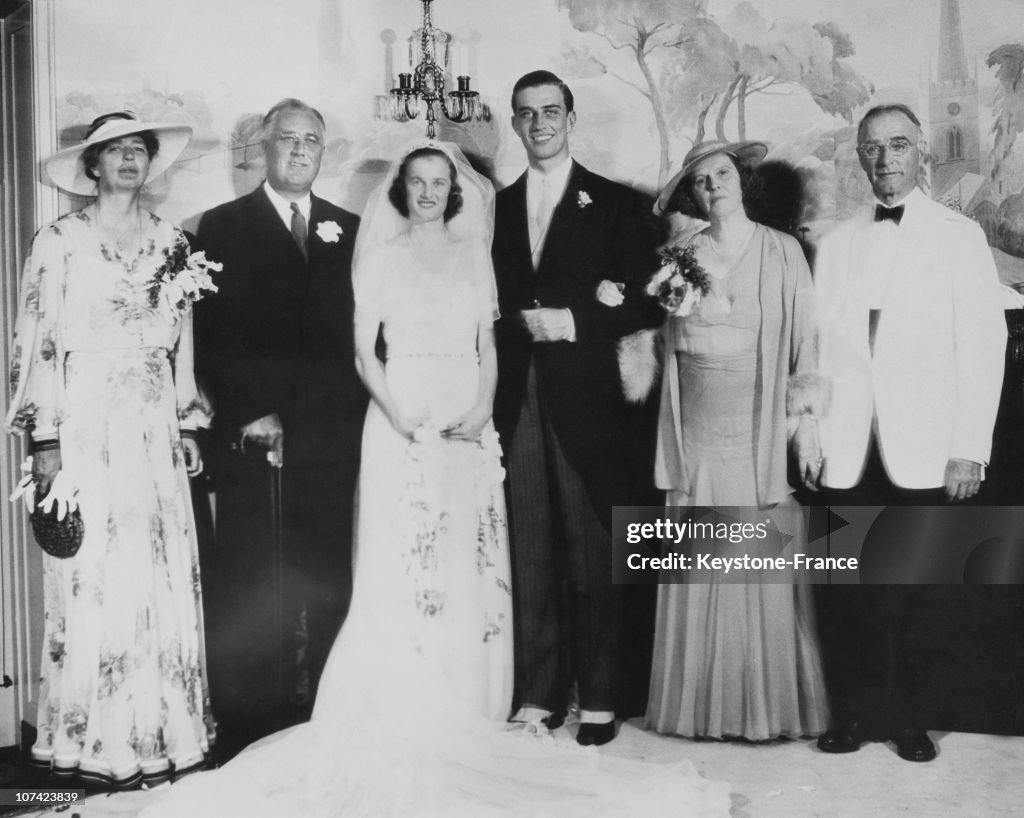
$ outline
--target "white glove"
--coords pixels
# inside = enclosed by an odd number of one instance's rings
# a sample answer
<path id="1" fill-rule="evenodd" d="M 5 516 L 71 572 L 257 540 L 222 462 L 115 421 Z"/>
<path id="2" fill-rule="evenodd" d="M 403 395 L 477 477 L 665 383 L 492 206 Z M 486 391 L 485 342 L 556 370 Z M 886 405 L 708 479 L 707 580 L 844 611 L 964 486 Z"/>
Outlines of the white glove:
<path id="1" fill-rule="evenodd" d="M 41 510 L 47 514 L 56 507 L 57 521 L 62 521 L 68 513 L 76 511 L 79 506 L 76 496 L 79 491 L 71 484 L 70 480 L 62 469 L 56 476 L 52 482 L 50 490 L 40 503 Z M 30 456 L 21 464 L 21 469 L 24 475 L 9 499 L 13 503 L 18 497 L 22 497 L 29 515 L 35 510 L 35 484 L 31 475 L 32 457 Z"/>
<path id="2" fill-rule="evenodd" d="M 57 521 L 62 521 L 68 513 L 76 511 L 79 506 L 76 496 L 79 491 L 72 484 L 64 471 L 60 471 L 53 480 L 50 490 L 41 502 L 41 508 L 44 514 L 49 514 L 56 504 Z"/>

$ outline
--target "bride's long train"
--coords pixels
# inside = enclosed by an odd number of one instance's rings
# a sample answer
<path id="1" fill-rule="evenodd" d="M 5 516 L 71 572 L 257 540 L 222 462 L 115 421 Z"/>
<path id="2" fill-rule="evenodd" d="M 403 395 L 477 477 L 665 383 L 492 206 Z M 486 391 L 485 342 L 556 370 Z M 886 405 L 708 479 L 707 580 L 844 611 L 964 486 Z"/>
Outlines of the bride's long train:
<path id="1" fill-rule="evenodd" d="M 313 720 L 253 745 L 221 770 L 191 776 L 161 795 L 143 814 L 144 818 L 218 818 L 230 815 L 263 818 L 297 815 L 321 818 L 578 818 L 594 816 L 728 816 L 730 805 L 728 785 L 703 779 L 689 762 L 666 764 L 620 758 L 593 747 L 582 748 L 566 739 L 534 738 L 469 712 L 430 682 L 431 669 L 411 656 L 397 666 L 391 664 L 392 651 L 374 651 L 370 643 L 339 646 L 321 688 L 334 689 L 337 672 L 357 677 L 345 693 L 319 704 Z M 374 685 L 368 681 L 386 666 L 392 674 Z"/>

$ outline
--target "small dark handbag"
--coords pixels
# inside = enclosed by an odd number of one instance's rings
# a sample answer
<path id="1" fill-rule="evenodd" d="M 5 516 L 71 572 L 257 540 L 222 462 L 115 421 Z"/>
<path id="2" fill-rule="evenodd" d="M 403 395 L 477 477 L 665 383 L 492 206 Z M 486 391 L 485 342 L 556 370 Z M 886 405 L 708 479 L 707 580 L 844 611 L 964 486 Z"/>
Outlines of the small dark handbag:
<path id="1" fill-rule="evenodd" d="M 35 507 L 30 517 L 35 539 L 44 552 L 55 558 L 65 559 L 75 556 L 82 545 L 84 534 L 84 523 L 79 509 L 67 512 L 62 521 L 57 519 L 57 508 L 55 503 L 48 513 L 44 513 L 41 508 L 42 496 L 37 490 L 35 500 Z"/>

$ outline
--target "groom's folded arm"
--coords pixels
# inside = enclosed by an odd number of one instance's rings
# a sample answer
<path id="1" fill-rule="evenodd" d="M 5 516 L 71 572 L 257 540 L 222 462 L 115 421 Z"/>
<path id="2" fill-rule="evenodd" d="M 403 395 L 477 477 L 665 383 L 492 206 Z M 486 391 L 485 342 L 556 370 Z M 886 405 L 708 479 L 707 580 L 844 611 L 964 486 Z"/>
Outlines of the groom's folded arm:
<path id="1" fill-rule="evenodd" d="M 664 313 L 653 298 L 647 295 L 644 288 L 648 279 L 659 268 L 660 260 L 657 250 L 664 240 L 664 226 L 652 213 L 650 200 L 638 191 L 623 190 L 619 205 L 609 222 L 609 229 L 606 233 L 603 258 L 608 259 L 601 271 L 594 271 L 582 290 L 566 305 L 572 312 L 577 341 L 609 339 L 614 340 L 642 329 L 659 325 L 664 318 Z M 624 284 L 624 302 L 614 308 L 601 304 L 596 297 L 596 287 L 602 279 Z"/>

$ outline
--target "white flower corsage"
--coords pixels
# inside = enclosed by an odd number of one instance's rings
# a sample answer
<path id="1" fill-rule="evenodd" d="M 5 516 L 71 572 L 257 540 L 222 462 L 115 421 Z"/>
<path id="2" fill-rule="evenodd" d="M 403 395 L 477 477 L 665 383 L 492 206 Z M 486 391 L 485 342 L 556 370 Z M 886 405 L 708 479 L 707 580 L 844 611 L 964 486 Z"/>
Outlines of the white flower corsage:
<path id="1" fill-rule="evenodd" d="M 661 250 L 662 266 L 647 285 L 646 292 L 657 299 L 660 304 L 670 315 L 681 318 L 689 315 L 711 288 L 711 280 L 709 274 L 698 262 L 694 245 L 690 244 L 684 247 L 669 245 Z"/>
<path id="2" fill-rule="evenodd" d="M 578 192 L 577 199 L 577 203 L 579 208 L 584 208 L 590 205 L 593 201 L 590 195 L 585 191 L 582 190 Z"/>
<path id="3" fill-rule="evenodd" d="M 317 223 L 316 232 L 321 240 L 327 243 L 337 243 L 343 232 L 342 227 L 332 220 Z"/>
<path id="4" fill-rule="evenodd" d="M 186 256 L 183 251 L 188 245 L 178 244 L 171 250 L 165 251 L 167 259 L 146 286 L 150 308 L 162 308 L 173 321 L 178 315 L 188 311 L 194 303 L 203 297 L 204 292 L 216 293 L 219 289 L 213 282 L 210 273 L 222 271 L 223 267 L 221 263 L 208 260 L 203 250 Z"/>

